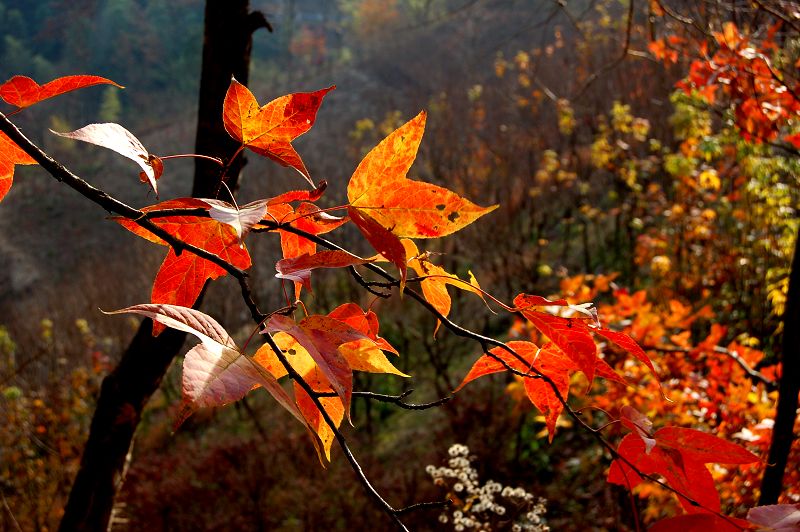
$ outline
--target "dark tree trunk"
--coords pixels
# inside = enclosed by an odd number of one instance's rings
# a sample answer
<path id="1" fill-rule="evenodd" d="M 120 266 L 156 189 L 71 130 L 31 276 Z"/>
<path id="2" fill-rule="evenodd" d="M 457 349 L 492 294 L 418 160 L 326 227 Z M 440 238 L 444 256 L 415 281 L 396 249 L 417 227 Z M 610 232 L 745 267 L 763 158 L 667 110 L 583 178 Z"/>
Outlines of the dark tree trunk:
<path id="1" fill-rule="evenodd" d="M 762 481 L 759 505 L 767 505 L 776 504 L 783 488 L 783 479 L 792 444 L 795 439 L 794 428 L 798 405 L 798 395 L 800 391 L 800 232 L 799 230 L 791 268 L 786 306 L 783 319 L 784 325 L 782 348 L 782 373 L 780 381 L 778 403 L 767 465 Z"/>
<path id="2" fill-rule="evenodd" d="M 184 342 L 185 334 L 168 328 L 157 337 L 151 336 L 152 320 L 144 321 L 123 355 L 119 364 L 103 381 L 80 466 L 60 526 L 61 531 L 99 531 L 108 529 L 115 497 L 122 483 L 133 436 L 146 403 L 159 386 L 164 375 Z M 243 83 L 247 83 L 252 32 L 261 27 L 269 27 L 262 14 L 249 12 L 249 0 L 206 0 L 205 25 L 196 148 L 196 153 L 217 156 L 227 161 L 239 147 L 225 132 L 222 122 L 223 99 L 232 75 Z M 195 169 L 193 196 L 212 197 L 218 188 L 221 167 L 198 159 Z M 242 165 L 240 156 L 227 172 L 229 184 L 233 189 Z"/>

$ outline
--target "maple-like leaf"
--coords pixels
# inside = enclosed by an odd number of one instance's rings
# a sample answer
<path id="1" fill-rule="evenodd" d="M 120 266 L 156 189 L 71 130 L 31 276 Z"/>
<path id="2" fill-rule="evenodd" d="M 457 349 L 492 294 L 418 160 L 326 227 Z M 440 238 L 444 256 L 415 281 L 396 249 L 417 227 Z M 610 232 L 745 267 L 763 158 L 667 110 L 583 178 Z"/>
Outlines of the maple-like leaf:
<path id="1" fill-rule="evenodd" d="M 37 164 L 35 160 L 12 141 L 4 133 L 0 132 L 0 202 L 6 196 L 12 185 L 15 165 L 28 165 Z"/>
<path id="2" fill-rule="evenodd" d="M 156 195 L 158 195 L 157 182 L 163 172 L 163 163 L 160 158 L 149 153 L 139 140 L 131 133 L 119 124 L 111 123 L 102 123 L 98 124 L 90 124 L 72 132 L 63 133 L 50 130 L 53 134 L 97 145 L 111 150 L 135 162 L 141 167 L 140 178 L 143 182 L 148 182 Z"/>
<path id="3" fill-rule="evenodd" d="M 331 312 L 327 317 L 343 323 L 362 333 L 366 337 L 339 345 L 338 350 L 346 360 L 352 370 L 394 374 L 407 377 L 390 363 L 382 351 L 387 351 L 397 354 L 396 350 L 378 335 L 378 325 L 377 316 L 371 311 L 365 312 L 353 303 L 346 303 Z M 317 392 L 334 392 L 334 389 L 307 349 L 296 339 L 285 332 L 274 333 L 273 339 L 293 369 Z M 325 455 L 330 461 L 330 450 L 334 437 L 333 431 L 325 422 L 316 406 L 299 384 L 295 383 L 294 388 L 297 405 L 309 424 L 316 432 L 322 444 Z M 253 358 L 276 378 L 280 378 L 286 375 L 287 371 L 270 347 L 264 344 Z M 345 408 L 341 397 L 319 397 L 320 401 L 337 428 L 343 419 Z"/>
<path id="4" fill-rule="evenodd" d="M 396 265 L 400 271 L 402 288 L 406 275 L 405 254 L 398 242 L 398 238 L 435 238 L 453 233 L 498 207 L 483 208 L 447 189 L 432 184 L 408 179 L 406 175 L 415 159 L 424 130 L 426 115 L 424 111 L 390 134 L 368 153 L 357 167 L 348 184 L 349 212 L 352 220 L 376 250 Z"/>
<path id="5" fill-rule="evenodd" d="M 514 305 L 531 324 L 554 343 L 569 357 L 574 361 L 585 375 L 590 384 L 593 380 L 597 363 L 597 349 L 587 326 L 583 321 L 573 318 L 564 318 L 533 309 L 539 304 L 531 304 L 531 295 L 521 294 L 514 298 Z M 545 300 L 550 304 L 557 304 L 560 302 L 552 302 Z"/>
<path id="6" fill-rule="evenodd" d="M 640 346 L 631 337 L 624 333 L 603 328 L 594 328 L 593 332 L 608 339 L 626 351 L 645 364 L 657 379 L 657 373 L 651 360 Z"/>
<path id="7" fill-rule="evenodd" d="M 578 370 L 577 364 L 563 353 L 552 341 L 541 348 L 530 342 L 522 341 L 510 341 L 506 345 L 517 353 L 522 359 L 516 357 L 500 346 L 489 351 L 491 355 L 484 355 L 477 360 L 455 392 L 459 390 L 468 383 L 482 376 L 505 371 L 510 367 L 519 372 L 534 376 L 524 378 L 524 387 L 526 395 L 534 405 L 544 415 L 550 442 L 554 435 L 558 418 L 563 410 L 563 405 L 551 384 L 536 375 L 540 374 L 545 375 L 552 381 L 562 399 L 566 400 L 569 392 L 570 373 Z M 597 375 L 625 384 L 623 380 L 604 361 L 598 360 Z"/>
<path id="8" fill-rule="evenodd" d="M 100 84 L 110 84 L 121 88 L 125 88 L 108 79 L 102 77 L 89 75 L 76 75 L 61 77 L 47 83 L 40 85 L 30 78 L 25 76 L 17 75 L 0 85 L 0 96 L 4 101 L 21 109 L 28 107 L 46 99 L 78 89 Z"/>
<path id="9" fill-rule="evenodd" d="M 361 265 L 370 262 L 370 260 L 360 258 L 348 252 L 336 250 L 337 251 L 322 251 L 311 255 L 305 254 L 298 257 L 280 260 L 276 264 L 277 278 L 299 282 L 311 292 L 312 291 L 310 279 L 312 270 L 322 268 L 343 268 L 356 265 Z"/>
<path id="10" fill-rule="evenodd" d="M 339 351 L 339 346 L 346 343 L 363 339 L 369 339 L 366 335 L 343 322 L 327 316 L 317 315 L 308 316 L 298 323 L 289 317 L 274 314 L 265 323 L 265 332 L 285 332 L 291 336 L 306 350 L 330 384 L 332 388 L 342 400 L 349 419 L 349 413 L 352 394 L 353 379 L 352 370 L 344 355 Z"/>
<path id="11" fill-rule="evenodd" d="M 405 377 L 410 377 L 396 368 L 385 355 L 383 351 L 398 355 L 398 351 L 384 339 L 378 335 L 379 327 L 377 316 L 372 310 L 365 312 L 357 305 L 353 303 L 346 303 L 329 312 L 328 316 L 343 322 L 365 335 L 369 339 L 362 339 L 342 344 L 339 349 L 353 370 L 358 371 L 393 374 Z"/>
<path id="12" fill-rule="evenodd" d="M 633 488 L 643 480 L 639 474 L 661 474 L 672 489 L 685 496 L 679 498 L 681 504 L 688 513 L 708 512 L 720 512 L 720 501 L 712 477 L 705 464 L 710 463 L 742 464 L 758 461 L 757 457 L 742 447 L 709 434 L 693 429 L 677 427 L 664 427 L 648 435 L 649 427 L 641 421 L 641 417 L 633 415 L 628 410 L 623 419 L 623 424 L 630 426 L 624 418 L 632 421 L 635 425 L 635 433 L 626 435 L 616 450 L 624 460 L 617 458 L 612 463 L 608 475 L 609 482 Z M 628 463 L 634 464 L 634 470 Z M 650 440 L 655 440 L 654 446 Z"/>
<path id="13" fill-rule="evenodd" d="M 217 279 L 227 273 L 223 268 L 190 252 L 184 251 L 178 256 L 171 247 L 156 276 L 152 291 L 151 299 L 152 303 L 162 303 L 189 307 L 194 304 L 207 280 Z M 234 229 L 229 225 L 207 217 L 191 216 L 169 216 L 151 220 L 157 225 L 185 243 L 196 246 L 214 254 L 240 269 L 248 269 L 251 264 L 250 255 Z M 183 198 L 163 202 L 141 209 L 145 212 L 167 209 L 188 208 L 207 208 L 205 201 L 193 198 Z M 163 245 L 168 244 L 131 220 L 117 217 L 113 219 L 134 233 L 153 242 Z M 152 330 L 157 335 L 164 327 L 159 325 Z"/>
<path id="14" fill-rule="evenodd" d="M 284 166 L 293 167 L 304 176 L 309 183 L 314 184 L 303 162 L 291 144 L 291 141 L 308 131 L 313 125 L 318 110 L 325 95 L 336 87 L 335 86 L 309 93 L 296 93 L 280 97 L 261 107 L 249 89 L 232 78 L 231 83 L 225 97 L 223 111 L 223 121 L 226 131 L 236 140 L 253 151 L 269 158 Z"/>
<path id="15" fill-rule="evenodd" d="M 233 340 L 221 325 L 209 316 L 197 310 L 174 305 L 142 304 L 107 313 L 109 314 L 130 313 L 142 315 L 164 325 L 196 336 L 202 342 L 188 351 L 184 359 L 183 370 L 183 402 L 176 424 L 180 425 L 192 412 L 201 407 L 222 406 L 242 398 L 256 385 L 262 386 L 285 408 L 302 422 L 306 423 L 293 401 L 278 383 L 275 377 L 250 358 L 242 354 Z"/>

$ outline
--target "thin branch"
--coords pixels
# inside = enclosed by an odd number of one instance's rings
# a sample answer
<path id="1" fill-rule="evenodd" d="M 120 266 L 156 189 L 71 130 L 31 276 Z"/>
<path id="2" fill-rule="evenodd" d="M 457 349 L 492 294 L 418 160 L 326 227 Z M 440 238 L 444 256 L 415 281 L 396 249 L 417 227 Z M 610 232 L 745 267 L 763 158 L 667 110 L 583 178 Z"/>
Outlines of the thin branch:
<path id="1" fill-rule="evenodd" d="M 457 336 L 475 341 L 481 345 L 484 353 L 493 357 L 504 365 L 508 370 L 528 378 L 540 378 L 550 386 L 552 391 L 568 416 L 581 428 L 593 436 L 598 442 L 612 457 L 628 466 L 640 476 L 653 482 L 687 502 L 694 507 L 701 508 L 722 518 L 734 525 L 736 524 L 726 515 L 707 507 L 653 475 L 641 472 L 637 466 L 627 458 L 619 453 L 610 442 L 605 439 L 602 434 L 586 423 L 578 413 L 570 407 L 555 383 L 549 376 L 540 373 L 534 368 L 530 368 L 536 373 L 532 374 L 524 374 L 513 369 L 504 361 L 487 350 L 489 345 L 501 348 L 519 360 L 527 364 L 528 362 L 512 348 L 500 341 L 480 334 L 460 326 L 444 316 L 421 295 L 417 292 L 407 288 L 406 293 L 441 321 L 444 326 Z M 329 249 L 338 250 L 344 250 L 340 246 L 321 237 L 287 225 L 279 228 L 304 237 L 317 243 Z M 373 263 L 363 265 L 390 282 L 398 281 L 392 275 Z"/>
<path id="2" fill-rule="evenodd" d="M 414 511 L 425 509 L 439 508 L 443 508 L 453 504 L 449 499 L 444 501 L 440 501 L 422 502 L 410 505 L 406 507 L 396 510 L 396 514 L 400 515 Z"/>
<path id="3" fill-rule="evenodd" d="M 570 99 L 574 100 L 580 97 L 589 87 L 593 83 L 602 75 L 617 67 L 628 55 L 630 45 L 634 14 L 634 0 L 629 0 L 625 39 L 623 49 L 618 57 L 598 70 L 594 72 L 588 77 L 580 88 Z"/>
<path id="4" fill-rule="evenodd" d="M 447 396 L 431 402 L 415 404 L 402 401 L 415 390 L 411 389 L 399 395 L 392 395 L 382 394 L 366 391 L 352 391 L 352 397 L 360 397 L 377 401 L 394 404 L 404 409 L 413 410 L 424 410 L 440 406 L 453 399 L 453 395 Z M 333 397 L 338 396 L 337 392 L 313 392 L 318 397 Z"/>
<path id="5" fill-rule="evenodd" d="M 359 481 L 367 492 L 393 521 L 399 530 L 408 532 L 408 530 L 399 518 L 398 512 L 383 498 L 372 485 L 350 449 L 345 438 L 327 412 L 313 389 L 294 368 L 289 362 L 283 352 L 269 333 L 264 333 L 267 343 L 287 372 L 289 377 L 301 387 L 311 399 L 315 406 L 319 411 L 325 422 L 333 433 L 351 467 L 356 474 Z"/>
<path id="6" fill-rule="evenodd" d="M 236 278 L 240 285 L 245 302 L 254 318 L 261 315 L 255 303 L 249 286 L 247 273 L 214 254 L 196 246 L 184 242 L 150 220 L 145 212 L 134 208 L 120 201 L 103 191 L 96 188 L 75 174 L 42 150 L 25 136 L 4 114 L 0 112 L 0 130 L 4 133 L 19 147 L 35 160 L 55 179 L 65 184 L 110 213 L 115 213 L 130 220 L 165 241 L 179 255 L 184 251 L 188 251 L 219 266 Z"/>
<path id="7" fill-rule="evenodd" d="M 714 346 L 713 349 L 714 352 L 726 355 L 739 365 L 750 379 L 756 383 L 764 384 L 768 391 L 778 390 L 778 383 L 766 377 L 764 374 L 753 368 L 734 350 L 730 350 L 721 346 Z M 646 350 L 656 351 L 666 353 L 689 353 L 693 351 L 692 349 L 680 347 L 665 347 L 642 345 L 641 347 Z"/>

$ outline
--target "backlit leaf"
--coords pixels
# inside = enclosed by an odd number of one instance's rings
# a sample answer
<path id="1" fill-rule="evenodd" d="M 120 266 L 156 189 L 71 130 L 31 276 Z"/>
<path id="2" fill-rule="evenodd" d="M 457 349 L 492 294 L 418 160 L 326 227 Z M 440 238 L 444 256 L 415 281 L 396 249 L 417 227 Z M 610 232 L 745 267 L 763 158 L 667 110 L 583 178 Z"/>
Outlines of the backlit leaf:
<path id="1" fill-rule="evenodd" d="M 102 77 L 89 75 L 77 75 L 61 77 L 39 86 L 32 78 L 18 75 L 13 77 L 0 86 L 0 98 L 12 105 L 22 108 L 28 107 L 46 99 L 78 89 L 100 84 L 109 84 L 122 88 L 122 86 L 112 81 Z"/>
<path id="2" fill-rule="evenodd" d="M 223 120 L 225 129 L 233 138 L 260 155 L 266 156 L 284 166 L 293 167 L 305 177 L 313 187 L 313 182 L 303 162 L 292 146 L 291 141 L 308 131 L 312 127 L 323 98 L 334 86 L 311 93 L 297 93 L 280 97 L 260 107 L 253 94 L 243 85 L 233 78 L 224 99 Z"/>
<path id="3" fill-rule="evenodd" d="M 157 156 L 150 154 L 138 139 L 126 129 L 118 124 L 112 123 L 102 123 L 98 124 L 90 124 L 72 132 L 63 133 L 50 130 L 57 135 L 97 145 L 111 150 L 135 162 L 142 168 L 143 180 L 149 183 L 155 194 L 158 195 L 157 182 L 163 171 L 163 164 Z"/>
<path id="4" fill-rule="evenodd" d="M 273 376 L 248 357 L 244 356 L 222 326 L 209 316 L 197 310 L 173 305 L 143 304 L 107 313 L 109 314 L 130 313 L 142 315 L 164 325 L 194 335 L 202 341 L 186 354 L 183 367 L 183 404 L 175 425 L 180 425 L 192 412 L 201 407 L 222 406 L 242 398 L 256 385 L 262 385 L 285 408 L 297 418 L 305 423 L 295 404 Z"/>
<path id="5" fill-rule="evenodd" d="M 0 202 L 6 196 L 12 185 L 15 165 L 28 165 L 37 164 L 35 160 L 31 157 L 6 136 L 5 133 L 0 132 Z"/>
<path id="6" fill-rule="evenodd" d="M 312 270 L 322 268 L 343 268 L 351 266 L 364 264 L 371 261 L 355 256 L 345 251 L 324 251 L 318 252 L 312 255 L 305 254 L 298 257 L 279 260 L 276 265 L 277 278 L 299 282 L 310 291 L 312 291 L 310 279 Z"/>

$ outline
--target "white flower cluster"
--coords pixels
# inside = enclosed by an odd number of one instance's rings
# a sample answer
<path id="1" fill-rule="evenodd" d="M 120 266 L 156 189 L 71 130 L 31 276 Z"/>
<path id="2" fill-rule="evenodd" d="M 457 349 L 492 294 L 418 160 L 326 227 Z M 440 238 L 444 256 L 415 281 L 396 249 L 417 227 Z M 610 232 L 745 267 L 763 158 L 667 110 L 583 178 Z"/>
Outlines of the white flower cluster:
<path id="1" fill-rule="evenodd" d="M 535 496 L 519 487 L 512 488 L 491 480 L 482 485 L 479 482 L 477 470 L 472 467 L 468 447 L 461 444 L 455 444 L 447 450 L 450 457 L 446 467 L 427 466 L 426 471 L 432 478 L 436 485 L 446 486 L 451 490 L 450 497 L 453 509 L 452 516 L 446 512 L 441 514 L 438 519 L 441 524 L 452 523 L 454 531 L 474 530 L 478 531 L 511 530 L 517 532 L 546 532 L 550 530 L 543 517 L 546 512 L 546 499 L 540 498 L 534 502 Z"/>

